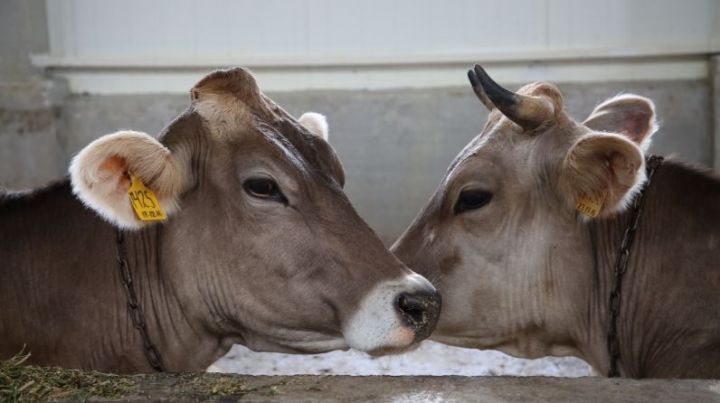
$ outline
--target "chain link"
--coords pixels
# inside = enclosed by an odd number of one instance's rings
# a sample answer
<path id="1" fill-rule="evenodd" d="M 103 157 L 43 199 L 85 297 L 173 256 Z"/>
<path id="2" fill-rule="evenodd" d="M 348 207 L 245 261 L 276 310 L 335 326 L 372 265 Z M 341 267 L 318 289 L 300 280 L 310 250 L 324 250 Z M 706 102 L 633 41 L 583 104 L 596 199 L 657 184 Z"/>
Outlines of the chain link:
<path id="1" fill-rule="evenodd" d="M 165 371 L 160 353 L 150 338 L 147 328 L 142 309 L 138 301 L 134 286 L 132 277 L 126 257 L 126 250 L 124 234 L 122 230 L 117 230 L 117 236 L 116 240 L 117 248 L 117 261 L 121 279 L 127 299 L 128 312 L 134 326 L 140 333 L 143 343 L 144 354 L 148 362 L 154 370 L 161 372 Z"/>
<path id="2" fill-rule="evenodd" d="M 662 163 L 663 157 L 654 155 L 649 157 L 647 164 L 647 180 L 636 197 L 632 205 L 632 213 L 630 222 L 625 230 L 619 253 L 616 260 L 613 276 L 613 284 L 611 289 L 609 305 L 610 313 L 610 317 L 607 338 L 607 344 L 610 363 L 610 367 L 608 373 L 608 377 L 619 377 L 618 363 L 620 356 L 620 352 L 619 341 L 617 331 L 617 324 L 620 313 L 621 303 L 621 293 L 623 276 L 627 270 L 627 266 L 630 259 L 630 250 L 632 246 L 642 211 L 644 195 L 656 170 Z"/>

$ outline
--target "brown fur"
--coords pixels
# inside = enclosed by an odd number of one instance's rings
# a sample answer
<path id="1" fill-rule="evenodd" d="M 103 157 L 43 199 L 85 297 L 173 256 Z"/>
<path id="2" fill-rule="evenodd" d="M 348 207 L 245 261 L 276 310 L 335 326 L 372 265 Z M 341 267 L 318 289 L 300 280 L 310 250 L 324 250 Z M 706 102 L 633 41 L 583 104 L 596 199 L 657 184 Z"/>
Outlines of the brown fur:
<path id="1" fill-rule="evenodd" d="M 391 249 L 412 268 L 432 279 L 443 295 L 444 310 L 433 339 L 446 343 L 470 348 L 497 349 L 519 357 L 574 356 L 587 360 L 600 374 L 606 374 L 610 365 L 607 351 L 608 307 L 615 261 L 630 218 L 627 207 L 645 181 L 644 152 L 656 127 L 653 102 L 635 95 L 623 95 L 603 102 L 582 125 L 570 118 L 559 103 L 563 99 L 552 85 L 533 83 L 519 91 L 526 95 L 544 96 L 556 103 L 556 114 L 533 132 L 524 132 L 494 109 L 483 131 L 456 157 L 436 193 Z M 623 283 L 619 327 L 621 374 L 629 377 L 720 378 L 720 264 L 720 178 L 709 172 L 695 170 L 673 161 L 666 161 L 656 173 L 645 197 L 645 204 Z M 469 187 L 493 193 L 492 201 L 480 208 L 453 215 L 453 206 L 462 190 Z M 581 193 L 593 196 L 607 195 L 601 216 L 594 219 L 583 217 L 574 208 Z"/>
<path id="2" fill-rule="evenodd" d="M 438 312 L 408 335 L 394 302 L 399 292 L 435 292 L 394 257 L 356 212 L 342 190 L 344 171 L 330 144 L 304 127 L 260 92 L 251 75 L 243 69 L 236 69 L 210 74 L 193 89 L 191 107 L 166 127 L 156 140 L 144 133 L 124 131 L 98 139 L 83 150 L 73 161 L 72 186 L 84 203 L 73 195 L 69 180 L 27 193 L 0 195 L 0 360 L 24 351 L 31 353 L 29 363 L 122 372 L 151 372 L 143 353 L 141 336 L 132 325 L 118 269 L 114 224 L 137 229 L 126 233 L 127 259 L 150 333 L 169 371 L 202 371 L 237 342 L 255 350 L 314 353 L 349 347 L 351 339 L 367 350 L 402 349 L 432 331 Z M 121 225 L 134 222 L 127 195 L 127 171 L 138 175 L 166 203 L 178 201 L 167 222 L 151 225 Z M 244 190 L 245 180 L 257 177 L 273 177 L 287 202 L 258 199 Z M 355 319 L 357 315 L 378 318 L 384 329 Z M 366 299 L 369 294 L 384 297 Z"/>

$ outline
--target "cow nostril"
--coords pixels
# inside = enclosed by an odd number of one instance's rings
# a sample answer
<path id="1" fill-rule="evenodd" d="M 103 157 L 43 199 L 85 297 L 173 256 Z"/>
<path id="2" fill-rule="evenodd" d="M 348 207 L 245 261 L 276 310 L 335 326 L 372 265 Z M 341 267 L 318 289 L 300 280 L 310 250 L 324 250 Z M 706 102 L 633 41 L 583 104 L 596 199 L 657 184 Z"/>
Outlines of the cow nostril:
<path id="1" fill-rule="evenodd" d="M 421 299 L 416 296 L 404 293 L 399 295 L 397 305 L 401 313 L 415 325 L 421 325 L 427 322 L 427 310 L 425 309 L 425 305 Z"/>
<path id="2" fill-rule="evenodd" d="M 412 328 L 416 335 L 416 341 L 422 340 L 428 337 L 433 331 L 438 320 L 441 306 L 441 301 L 440 296 L 436 291 L 430 292 L 423 291 L 411 293 L 406 292 L 399 294 L 396 300 L 396 307 L 406 325 Z"/>

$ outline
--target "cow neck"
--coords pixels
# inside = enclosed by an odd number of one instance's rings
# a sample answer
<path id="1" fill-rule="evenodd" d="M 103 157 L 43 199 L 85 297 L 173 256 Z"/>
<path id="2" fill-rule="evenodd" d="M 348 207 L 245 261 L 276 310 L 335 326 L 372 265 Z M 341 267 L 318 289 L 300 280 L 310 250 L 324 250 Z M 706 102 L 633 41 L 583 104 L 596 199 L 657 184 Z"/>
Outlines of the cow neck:
<path id="1" fill-rule="evenodd" d="M 127 247 L 125 241 L 125 233 L 120 229 L 116 229 L 116 235 L 117 257 L 117 265 L 120 278 L 125 294 L 127 302 L 128 313 L 131 319 L 143 342 L 143 352 L 149 365 L 157 372 L 165 372 L 165 368 L 163 364 L 161 354 L 149 334 L 147 324 L 142 306 L 136 292 L 132 274 L 128 263 L 127 254 Z M 136 261 L 144 261 L 147 265 L 147 259 L 136 259 Z"/>
<path id="2" fill-rule="evenodd" d="M 620 376 L 618 365 L 620 358 L 620 349 L 618 333 L 618 323 L 620 315 L 622 283 L 623 277 L 627 270 L 635 234 L 642 214 L 646 191 L 650 186 L 654 173 L 660 166 L 663 160 L 662 156 L 651 155 L 646 161 L 646 180 L 635 197 L 630 210 L 630 217 L 615 259 L 612 281 L 609 297 L 609 314 L 607 334 L 607 349 L 609 360 L 608 377 L 616 377 Z"/>

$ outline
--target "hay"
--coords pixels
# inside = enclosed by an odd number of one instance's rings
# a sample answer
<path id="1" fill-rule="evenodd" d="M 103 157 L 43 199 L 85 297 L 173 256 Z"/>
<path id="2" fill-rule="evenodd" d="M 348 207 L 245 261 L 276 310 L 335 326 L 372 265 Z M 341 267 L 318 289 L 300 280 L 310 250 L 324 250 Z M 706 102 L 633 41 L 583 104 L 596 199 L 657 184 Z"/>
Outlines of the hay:
<path id="1" fill-rule="evenodd" d="M 23 365 L 30 355 L 22 354 L 5 361 L 0 361 L 0 402 L 53 401 L 61 400 L 80 401 L 96 398 L 112 400 L 132 396 L 144 396 L 155 393 L 169 393 L 174 396 L 194 397 L 204 399 L 219 399 L 230 396 L 238 397 L 251 392 L 263 392 L 269 395 L 278 394 L 277 385 L 269 385 L 257 388 L 248 388 L 244 381 L 235 376 L 218 374 L 189 374 L 117 375 L 81 370 Z"/>
<path id="2" fill-rule="evenodd" d="M 59 400 L 86 400 L 91 397 L 99 397 L 109 399 L 116 399 L 135 392 L 140 381 L 138 377 L 107 374 L 94 371 L 85 371 L 46 367 L 26 366 L 22 364 L 29 358 L 29 354 L 21 354 L 9 360 L 0 362 L 0 402 L 18 402 L 42 400 L 46 401 Z"/>

